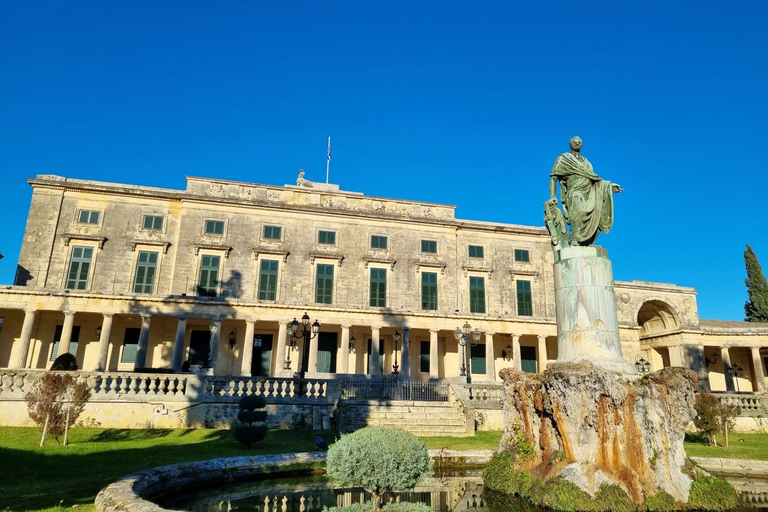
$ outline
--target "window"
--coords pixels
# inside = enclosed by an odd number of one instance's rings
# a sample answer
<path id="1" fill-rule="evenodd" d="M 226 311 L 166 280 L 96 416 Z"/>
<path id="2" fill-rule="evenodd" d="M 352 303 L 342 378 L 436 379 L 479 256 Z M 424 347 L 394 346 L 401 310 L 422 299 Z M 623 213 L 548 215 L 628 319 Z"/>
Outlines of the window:
<path id="1" fill-rule="evenodd" d="M 318 243 L 321 244 L 331 245 L 335 245 L 336 241 L 335 239 L 336 233 L 332 231 L 324 231 L 322 230 L 318 232 Z"/>
<path id="2" fill-rule="evenodd" d="M 218 277 L 220 262 L 220 257 L 212 255 L 203 255 L 201 261 L 199 285 L 198 286 L 198 296 L 216 297 L 217 293 Z"/>
<path id="3" fill-rule="evenodd" d="M 515 249 L 514 253 L 514 257 L 515 261 L 522 262 L 528 262 L 530 261 L 529 250 Z"/>
<path id="4" fill-rule="evenodd" d="M 484 278 L 482 277 L 470 276 L 469 280 L 470 286 L 470 312 L 475 313 L 485 313 L 485 295 Z"/>
<path id="5" fill-rule="evenodd" d="M 278 273 L 278 260 L 262 260 L 260 267 L 259 282 L 258 299 L 272 301 L 276 300 L 277 281 Z"/>
<path id="6" fill-rule="evenodd" d="M 87 286 L 89 271 L 91 264 L 93 253 L 93 248 L 89 247 L 74 246 L 72 250 L 72 255 L 67 280 L 66 289 L 85 290 Z"/>
<path id="7" fill-rule="evenodd" d="M 80 210 L 78 216 L 78 222 L 86 224 L 98 225 L 100 220 L 100 212 L 92 210 Z"/>
<path id="8" fill-rule="evenodd" d="M 334 266 L 326 264 L 317 264 L 316 285 L 316 295 L 315 302 L 325 304 L 332 304 L 333 288 L 333 282 Z"/>
<path id="9" fill-rule="evenodd" d="M 522 346 L 520 347 L 521 371 L 528 373 L 537 373 L 537 367 L 536 348 L 534 347 Z"/>
<path id="10" fill-rule="evenodd" d="M 484 247 L 482 246 L 473 245 L 469 245 L 469 251 L 468 249 L 469 257 L 476 258 L 484 258 Z"/>
<path id="11" fill-rule="evenodd" d="M 430 369 L 430 341 L 421 341 L 420 346 L 420 372 L 425 373 L 429 373 Z"/>
<path id="12" fill-rule="evenodd" d="M 371 238 L 371 242 L 370 247 L 374 249 L 387 249 L 388 240 L 386 236 L 372 235 Z"/>
<path id="13" fill-rule="evenodd" d="M 149 294 L 153 293 L 158 257 L 158 252 L 139 251 L 133 293 L 145 293 Z"/>
<path id="14" fill-rule="evenodd" d="M 531 285 L 530 281 L 518 280 L 517 283 L 517 292 L 518 314 L 520 316 L 533 316 L 532 305 L 532 300 Z"/>
<path id="15" fill-rule="evenodd" d="M 143 228 L 149 230 L 163 230 L 163 225 L 164 217 L 155 215 L 145 215 L 143 221 Z"/>
<path id="16" fill-rule="evenodd" d="M 205 220 L 205 234 L 224 235 L 224 221 L 212 220 Z"/>
<path id="17" fill-rule="evenodd" d="M 421 253 L 437 253 L 437 242 L 430 240 L 421 240 Z"/>
<path id="18" fill-rule="evenodd" d="M 370 277 L 370 306 L 379 307 L 386 307 L 386 269 L 371 268 Z"/>
<path id="19" fill-rule="evenodd" d="M 437 310 L 437 273 L 431 272 L 422 272 L 422 294 L 421 309 L 426 310 Z"/>
<path id="20" fill-rule="evenodd" d="M 123 346 L 123 349 L 120 361 L 122 363 L 135 363 L 141 329 L 139 328 L 126 328 Z"/>
<path id="21" fill-rule="evenodd" d="M 282 227 L 278 226 L 265 225 L 263 228 L 263 238 L 266 239 L 277 240 L 281 240 L 282 236 Z"/>
<path id="22" fill-rule="evenodd" d="M 479 344 L 474 346 L 470 345 L 470 363 L 471 373 L 475 375 L 486 374 L 486 348 L 484 344 Z"/>

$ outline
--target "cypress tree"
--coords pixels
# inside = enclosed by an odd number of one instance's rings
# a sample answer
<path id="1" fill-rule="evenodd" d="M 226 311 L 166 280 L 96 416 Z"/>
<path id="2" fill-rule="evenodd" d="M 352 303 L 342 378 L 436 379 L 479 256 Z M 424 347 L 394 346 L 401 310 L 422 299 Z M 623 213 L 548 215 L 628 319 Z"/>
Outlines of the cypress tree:
<path id="1" fill-rule="evenodd" d="M 768 283 L 762 269 L 757 257 L 750 245 L 748 244 L 744 254 L 747 276 L 745 282 L 748 292 L 748 299 L 744 306 L 746 316 L 745 320 L 749 322 L 768 322 Z"/>

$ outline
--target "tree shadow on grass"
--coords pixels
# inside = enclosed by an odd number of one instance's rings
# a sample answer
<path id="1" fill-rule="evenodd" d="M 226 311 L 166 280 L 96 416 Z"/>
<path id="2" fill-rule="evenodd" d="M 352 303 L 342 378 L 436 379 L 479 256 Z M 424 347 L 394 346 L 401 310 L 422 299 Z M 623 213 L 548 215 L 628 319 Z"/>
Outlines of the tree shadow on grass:
<path id="1" fill-rule="evenodd" d="M 91 438 L 86 442 L 100 443 L 98 442 L 112 442 L 138 440 L 156 439 L 166 437 L 175 432 L 171 429 L 150 429 L 144 430 L 122 429 L 106 429 Z M 186 435 L 185 431 L 180 435 Z"/>
<path id="2" fill-rule="evenodd" d="M 709 446 L 711 444 L 709 438 L 701 434 L 697 433 L 692 433 L 686 432 L 685 435 L 684 441 L 690 443 L 700 444 Z"/>

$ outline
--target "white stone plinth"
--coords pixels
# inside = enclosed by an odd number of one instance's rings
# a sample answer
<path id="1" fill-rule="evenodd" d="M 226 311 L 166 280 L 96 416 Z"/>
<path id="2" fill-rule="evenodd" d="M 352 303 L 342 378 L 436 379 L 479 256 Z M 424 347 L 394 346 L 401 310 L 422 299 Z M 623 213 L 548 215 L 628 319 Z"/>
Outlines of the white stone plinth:
<path id="1" fill-rule="evenodd" d="M 558 362 L 587 360 L 610 371 L 633 375 L 637 374 L 635 368 L 624 360 L 621 349 L 611 264 L 606 250 L 598 246 L 575 246 L 563 248 L 555 252 L 554 277 L 557 329 L 558 333 Z"/>

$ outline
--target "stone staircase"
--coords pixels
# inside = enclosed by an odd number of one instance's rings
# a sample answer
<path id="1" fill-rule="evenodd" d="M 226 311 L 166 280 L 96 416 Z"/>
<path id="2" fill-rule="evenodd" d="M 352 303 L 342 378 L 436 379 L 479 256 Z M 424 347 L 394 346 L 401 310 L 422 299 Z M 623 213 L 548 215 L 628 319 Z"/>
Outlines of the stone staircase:
<path id="1" fill-rule="evenodd" d="M 429 402 L 385 400 L 345 400 L 339 406 L 337 411 L 339 431 L 350 432 L 366 426 L 399 427 L 419 436 L 438 436 L 442 435 L 459 436 L 474 435 L 474 418 L 470 429 L 464 415 L 451 402 Z"/>

